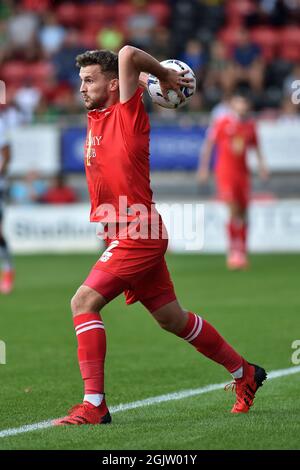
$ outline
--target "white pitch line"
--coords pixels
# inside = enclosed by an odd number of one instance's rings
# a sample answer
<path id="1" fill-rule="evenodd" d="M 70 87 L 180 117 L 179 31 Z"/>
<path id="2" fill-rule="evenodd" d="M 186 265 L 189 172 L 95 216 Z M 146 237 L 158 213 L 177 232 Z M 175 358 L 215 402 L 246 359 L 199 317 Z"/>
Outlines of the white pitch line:
<path id="1" fill-rule="evenodd" d="M 220 383 L 218 384 L 212 384 L 204 387 L 176 392 L 149 398 L 125 404 L 120 404 L 109 408 L 112 414 L 124 411 L 143 407 L 164 402 L 178 400 L 199 395 L 217 390 L 223 389 L 226 383 Z M 29 425 L 24 425 L 20 427 L 7 429 L 0 432 L 0 438 L 9 437 L 28 432 L 52 427 L 53 419 Z M 268 372 L 268 380 L 282 377 L 298 373 L 300 372 L 300 366 L 290 368 L 277 370 Z"/>

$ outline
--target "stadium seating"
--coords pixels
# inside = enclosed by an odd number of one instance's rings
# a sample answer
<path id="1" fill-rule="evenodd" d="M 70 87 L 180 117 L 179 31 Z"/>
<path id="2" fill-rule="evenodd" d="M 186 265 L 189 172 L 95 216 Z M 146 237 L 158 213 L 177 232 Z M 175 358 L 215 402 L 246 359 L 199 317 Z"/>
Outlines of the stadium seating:
<path id="1" fill-rule="evenodd" d="M 86 28 L 80 32 L 80 40 L 83 46 L 87 48 L 88 49 L 95 49 L 97 45 L 96 36 L 97 38 L 97 33 L 99 30 L 99 27 L 97 32 L 90 29 L 91 28 Z"/>
<path id="2" fill-rule="evenodd" d="M 156 17 L 157 20 L 159 24 L 163 25 L 167 25 L 170 17 L 170 9 L 168 5 L 160 2 L 151 2 L 148 9 L 151 14 Z"/>
<path id="3" fill-rule="evenodd" d="M 198 2 L 194 0 L 145 0 L 145 12 L 155 16 L 157 26 L 168 30 L 170 35 L 169 48 L 162 43 L 162 50 L 178 56 L 184 53 L 187 40 L 192 38 L 200 41 L 205 59 L 202 80 L 209 68 L 211 53 L 211 44 L 216 37 L 225 45 L 229 56 L 238 40 L 238 33 L 243 28 L 249 28 L 251 40 L 260 46 L 264 63 L 264 82 L 267 86 L 265 97 L 270 96 L 269 90 L 276 88 L 279 92 L 283 82 L 293 64 L 300 61 L 300 27 L 297 23 L 297 15 L 292 16 L 292 9 L 277 27 L 266 9 L 258 10 L 258 3 L 254 0 L 235 0 L 207 2 Z M 56 16 L 57 23 L 65 29 L 66 33 L 74 28 L 79 34 L 79 44 L 75 39 L 72 47 L 79 50 L 100 47 L 97 38 L 103 28 L 113 28 L 122 33 L 123 45 L 133 37 L 129 29 L 130 17 L 142 11 L 133 0 L 98 1 L 94 0 L 78 1 L 64 0 L 60 1 L 42 0 L 23 0 L 19 2 L 25 11 L 34 13 L 39 21 L 33 41 L 33 54 L 30 48 L 12 48 L 8 38 L 0 50 L 0 78 L 9 82 L 11 90 L 17 89 L 28 79 L 41 89 L 45 88 L 45 82 L 54 72 L 48 50 L 44 50 L 39 40 L 43 27 L 48 25 L 46 13 L 50 12 Z M 159 35 L 153 35 L 153 50 L 154 56 L 160 50 Z M 204 99 L 209 109 L 214 103 L 214 98 L 205 95 L 205 89 L 203 89 Z M 36 65 L 31 61 L 29 67 L 27 58 L 36 57 Z M 151 43 L 148 52 L 153 52 Z M 279 73 L 275 73 L 279 66 Z M 249 21 L 251 16 L 251 26 Z"/>
<path id="4" fill-rule="evenodd" d="M 300 28 L 298 27 L 291 26 L 283 29 L 280 33 L 280 49 L 279 53 L 282 58 L 288 61 L 295 62 L 300 61 Z"/>
<path id="5" fill-rule="evenodd" d="M 114 12 L 114 8 L 108 5 L 103 5 L 100 3 L 93 3 L 85 5 L 81 9 L 81 20 L 85 23 L 86 27 L 89 23 L 97 22 L 102 23 L 113 20 Z"/>
<path id="6" fill-rule="evenodd" d="M 69 2 L 67 3 L 63 3 L 57 8 L 56 13 L 57 18 L 58 22 L 65 26 L 71 27 L 69 26 L 71 26 L 75 27 L 79 25 L 82 20 L 81 11 L 80 7 L 73 2 Z"/>
<path id="7" fill-rule="evenodd" d="M 227 27 L 223 29 L 218 33 L 218 37 L 221 42 L 223 42 L 228 49 L 232 49 L 235 45 L 237 41 L 238 35 L 240 28 L 232 27 Z"/>
<path id="8" fill-rule="evenodd" d="M 3 80 L 11 85 L 17 86 L 21 86 L 22 85 L 24 80 L 27 75 L 27 68 L 26 64 L 22 61 L 12 61 L 4 64 L 1 69 L 1 77 Z"/>

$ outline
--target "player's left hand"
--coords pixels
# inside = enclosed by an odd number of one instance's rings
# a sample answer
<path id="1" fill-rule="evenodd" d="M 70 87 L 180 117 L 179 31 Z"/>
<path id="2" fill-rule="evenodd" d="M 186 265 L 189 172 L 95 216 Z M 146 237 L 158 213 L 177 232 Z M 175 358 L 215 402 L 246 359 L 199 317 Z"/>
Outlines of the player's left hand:
<path id="1" fill-rule="evenodd" d="M 174 90 L 178 95 L 181 98 L 182 102 L 185 98 L 180 88 L 183 86 L 189 88 L 193 88 L 193 79 L 185 77 L 185 74 L 188 73 L 188 69 L 181 71 L 183 72 L 178 72 L 172 69 L 167 68 L 167 74 L 165 79 L 160 81 L 160 87 L 162 91 L 164 97 L 168 102 L 168 94 L 167 94 L 169 90 Z"/>

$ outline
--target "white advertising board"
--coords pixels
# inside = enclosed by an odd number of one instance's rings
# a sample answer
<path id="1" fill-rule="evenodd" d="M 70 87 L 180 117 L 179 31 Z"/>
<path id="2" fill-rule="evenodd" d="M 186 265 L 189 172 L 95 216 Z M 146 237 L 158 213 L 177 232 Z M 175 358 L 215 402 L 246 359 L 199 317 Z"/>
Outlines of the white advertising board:
<path id="1" fill-rule="evenodd" d="M 76 204 L 66 206 L 38 206 L 7 207 L 5 212 L 4 227 L 9 243 L 15 253 L 72 252 L 97 252 L 103 248 L 103 242 L 96 237 L 97 224 L 90 224 L 88 220 L 90 207 L 86 204 Z M 223 253 L 226 248 L 226 235 L 225 226 L 227 218 L 226 208 L 218 202 L 207 202 L 203 204 L 198 201 L 184 203 L 180 202 L 157 203 L 157 208 L 161 212 L 169 233 L 169 249 L 174 252 L 205 253 Z M 250 223 L 249 246 L 251 252 L 300 252 L 300 200 L 287 200 L 285 201 L 259 202 L 252 202 L 249 215 Z"/>
<path id="2" fill-rule="evenodd" d="M 59 130 L 56 126 L 46 125 L 18 127 L 15 130 L 10 132 L 10 140 L 12 148 L 12 157 L 9 169 L 9 176 L 18 176 L 27 174 L 29 172 L 35 171 L 44 176 L 51 176 L 58 172 L 60 167 L 60 135 Z"/>
<path id="3" fill-rule="evenodd" d="M 279 121 L 262 121 L 258 123 L 258 135 L 261 148 L 263 154 L 271 171 L 300 171 L 300 120 L 286 121 Z M 251 169 L 257 169 L 257 163 L 252 150 L 249 153 L 249 165 Z"/>

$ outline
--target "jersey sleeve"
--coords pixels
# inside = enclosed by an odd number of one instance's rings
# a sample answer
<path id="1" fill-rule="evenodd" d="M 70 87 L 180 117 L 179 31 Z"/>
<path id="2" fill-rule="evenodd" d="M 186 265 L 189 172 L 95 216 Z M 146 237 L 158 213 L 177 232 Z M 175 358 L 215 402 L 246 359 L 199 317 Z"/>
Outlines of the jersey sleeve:
<path id="1" fill-rule="evenodd" d="M 123 103 L 119 103 L 119 112 L 123 127 L 126 133 L 132 135 L 137 134 L 143 132 L 148 132 L 149 128 L 149 122 L 148 117 L 143 101 L 143 94 L 144 90 L 142 87 L 138 87 L 136 91 L 132 97 L 127 101 Z"/>

